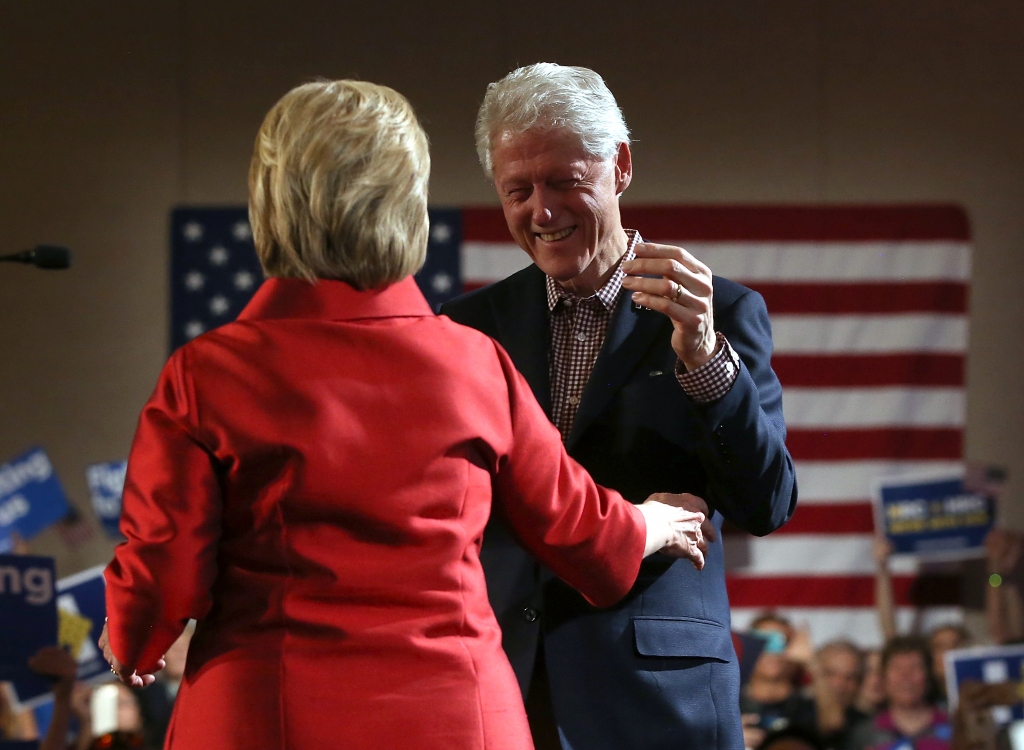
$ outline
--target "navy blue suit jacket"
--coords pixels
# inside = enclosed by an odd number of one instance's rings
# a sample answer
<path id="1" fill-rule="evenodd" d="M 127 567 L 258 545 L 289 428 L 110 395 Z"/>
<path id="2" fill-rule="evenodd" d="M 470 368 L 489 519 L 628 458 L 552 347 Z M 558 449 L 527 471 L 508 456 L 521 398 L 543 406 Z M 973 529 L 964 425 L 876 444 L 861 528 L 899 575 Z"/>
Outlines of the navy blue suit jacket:
<path id="1" fill-rule="evenodd" d="M 656 555 L 645 561 L 631 594 L 615 608 L 601 610 L 589 606 L 573 589 L 544 571 L 514 542 L 497 509 L 485 535 L 482 556 L 491 602 L 503 630 L 503 644 L 524 690 L 529 683 L 539 636 L 543 638 L 553 706 L 564 746 L 573 750 L 714 748 L 743 749 L 739 712 L 739 675 L 730 635 L 730 620 L 721 540 L 710 545 L 703 572 L 687 562 Z M 772 344 L 767 310 L 759 294 L 733 282 L 715 276 L 713 298 L 715 327 L 725 335 L 742 360 L 740 375 L 726 397 L 706 406 L 691 401 L 675 379 L 671 320 L 657 312 L 635 308 L 626 289 L 621 293 L 602 349 L 587 384 L 566 447 L 599 483 L 615 489 L 635 503 L 655 492 L 688 492 L 706 498 L 718 529 L 724 519 L 753 534 L 762 536 L 780 527 L 793 514 L 797 495 L 793 464 L 786 448 L 780 384 L 770 367 Z M 443 305 L 441 313 L 490 335 L 504 346 L 550 417 L 549 351 L 550 333 L 544 274 L 533 264 L 509 278 Z"/>

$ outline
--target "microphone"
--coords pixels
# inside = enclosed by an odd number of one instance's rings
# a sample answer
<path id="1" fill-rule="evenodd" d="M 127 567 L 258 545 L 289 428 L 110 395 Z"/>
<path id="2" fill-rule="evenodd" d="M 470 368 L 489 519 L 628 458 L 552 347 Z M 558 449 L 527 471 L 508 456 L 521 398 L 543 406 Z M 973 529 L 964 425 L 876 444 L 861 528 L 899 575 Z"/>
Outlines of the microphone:
<path id="1" fill-rule="evenodd" d="M 33 249 L 1 256 L 0 261 L 25 263 L 34 265 L 39 268 L 48 269 L 64 269 L 69 267 L 71 263 L 71 254 L 69 249 L 63 246 L 47 245 L 38 245 Z"/>

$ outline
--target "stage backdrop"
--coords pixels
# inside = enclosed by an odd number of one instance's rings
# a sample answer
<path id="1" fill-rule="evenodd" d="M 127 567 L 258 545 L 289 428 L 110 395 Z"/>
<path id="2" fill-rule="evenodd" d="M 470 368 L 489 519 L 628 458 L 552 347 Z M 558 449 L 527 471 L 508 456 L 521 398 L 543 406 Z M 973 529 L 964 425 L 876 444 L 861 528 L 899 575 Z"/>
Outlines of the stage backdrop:
<path id="1" fill-rule="evenodd" d="M 684 246 L 716 272 L 761 292 L 771 315 L 775 348 L 772 364 L 783 384 L 789 447 L 797 466 L 800 501 L 795 517 L 783 529 L 762 540 L 731 533 L 725 542 L 734 627 L 742 629 L 757 612 L 776 608 L 809 626 L 816 643 L 843 636 L 869 646 L 881 640 L 874 610 L 871 486 L 878 477 L 956 468 L 962 458 L 971 247 L 968 219 L 960 208 L 949 206 L 823 207 L 779 206 L 662 206 L 622 208 L 624 226 L 635 228 L 648 240 Z M 171 348 L 235 317 L 261 281 L 244 208 L 180 208 L 172 215 Z M 428 262 L 416 279 L 432 304 L 505 277 L 530 263 L 526 255 L 512 242 L 499 208 L 432 209 Z M 955 579 L 921 577 L 912 559 L 893 562 L 898 615 L 906 625 L 914 606 L 929 605 L 930 620 L 957 619 Z"/>

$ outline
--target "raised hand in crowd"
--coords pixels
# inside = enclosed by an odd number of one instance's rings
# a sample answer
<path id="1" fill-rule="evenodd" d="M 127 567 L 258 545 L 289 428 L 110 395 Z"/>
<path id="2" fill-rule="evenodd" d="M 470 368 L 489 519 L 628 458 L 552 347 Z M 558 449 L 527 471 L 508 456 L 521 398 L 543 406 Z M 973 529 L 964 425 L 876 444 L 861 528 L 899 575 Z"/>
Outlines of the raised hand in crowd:
<path id="1" fill-rule="evenodd" d="M 91 744 L 93 739 L 91 701 L 93 689 L 90 685 L 79 682 L 74 685 L 71 695 L 71 709 L 77 721 L 79 729 L 75 750 L 86 750 Z"/>
<path id="2" fill-rule="evenodd" d="M 881 632 L 885 642 L 896 636 L 895 606 L 891 574 L 889 568 L 889 561 L 893 552 L 892 543 L 880 533 L 875 536 L 873 546 L 873 555 L 875 563 L 875 598 Z"/>
<path id="3" fill-rule="evenodd" d="M 752 750 L 760 747 L 764 740 L 767 733 L 760 725 L 761 718 L 759 714 L 753 713 L 743 713 L 741 716 L 743 729 L 744 747 Z"/>
<path id="4" fill-rule="evenodd" d="M 54 680 L 53 690 L 54 704 L 51 722 L 45 737 L 40 742 L 39 750 L 62 750 L 65 746 L 65 740 L 69 729 L 72 712 L 72 695 L 78 668 L 77 661 L 67 650 L 58 646 L 49 646 L 39 650 L 28 660 L 28 666 L 36 673 Z"/>
<path id="5" fill-rule="evenodd" d="M 997 643 L 1008 643 L 1024 639 L 1024 601 L 1017 583 L 1011 575 L 1019 563 L 1024 546 L 1024 536 L 1002 528 L 993 528 L 986 537 L 985 544 L 990 584 L 986 589 L 986 611 L 990 636 Z"/>
<path id="6" fill-rule="evenodd" d="M 952 750 L 996 750 L 999 730 L 993 720 L 991 707 L 1012 705 L 1020 702 L 1019 683 L 1009 682 L 987 684 L 973 680 L 966 680 L 959 687 L 959 701 L 953 724 Z"/>

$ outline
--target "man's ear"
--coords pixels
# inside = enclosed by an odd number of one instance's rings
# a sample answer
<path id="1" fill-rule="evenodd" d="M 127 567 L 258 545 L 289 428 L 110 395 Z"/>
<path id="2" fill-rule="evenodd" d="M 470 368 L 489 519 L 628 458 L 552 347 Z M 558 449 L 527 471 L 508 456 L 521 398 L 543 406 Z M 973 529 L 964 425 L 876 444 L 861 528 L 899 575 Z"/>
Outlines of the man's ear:
<path id="1" fill-rule="evenodd" d="M 630 148 L 628 143 L 623 142 L 619 144 L 617 153 L 615 157 L 615 166 L 616 194 L 621 195 L 630 184 L 632 176 L 632 165 Z"/>

